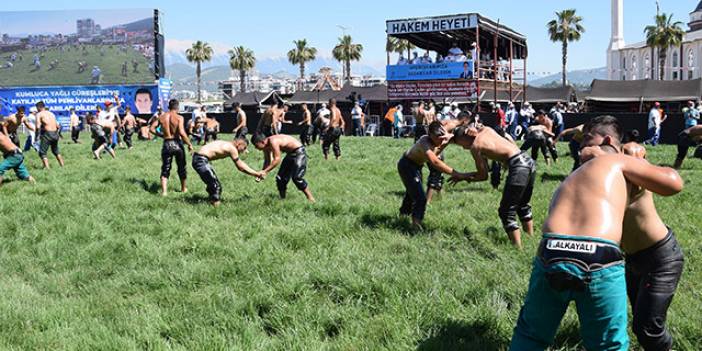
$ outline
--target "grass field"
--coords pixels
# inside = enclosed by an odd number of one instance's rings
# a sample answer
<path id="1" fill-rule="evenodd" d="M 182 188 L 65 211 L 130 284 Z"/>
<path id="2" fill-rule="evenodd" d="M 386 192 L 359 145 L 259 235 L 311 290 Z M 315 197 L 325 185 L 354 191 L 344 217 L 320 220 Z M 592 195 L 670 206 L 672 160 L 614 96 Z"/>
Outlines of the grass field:
<path id="1" fill-rule="evenodd" d="M 118 152 L 118 159 L 91 160 L 89 145 L 61 145 L 68 167 L 42 171 L 36 153 L 28 154 L 28 167 L 39 183 L 32 186 L 11 176 L 0 190 L 0 349 L 215 350 L 505 350 L 508 344 L 526 289 L 538 237 L 525 238 L 524 252 L 513 250 L 501 228 L 496 209 L 501 195 L 487 184 L 463 184 L 450 189 L 428 208 L 425 233 L 412 233 L 407 219 L 397 218 L 403 188 L 396 172 L 396 162 L 411 140 L 342 138 L 343 160 L 324 162 L 319 146 L 309 147 L 310 162 L 307 179 L 318 202 L 311 206 L 292 185 L 287 201 L 279 201 L 273 176 L 260 184 L 235 170 L 230 160 L 213 163 L 224 186 L 224 205 L 216 209 L 207 205 L 204 185 L 189 167 L 189 194 L 175 193 L 177 179 L 173 173 L 168 198 L 158 196 L 160 142 L 137 142 L 134 150 Z M 684 192 L 674 197 L 655 199 L 663 219 L 675 229 L 686 254 L 686 268 L 668 318 L 679 351 L 702 349 L 702 247 L 699 242 L 702 161 L 688 158 L 681 173 L 687 182 Z M 549 169 L 541 160 L 533 202 L 537 229 L 543 221 L 553 191 L 570 170 L 571 160 L 566 156 Z M 561 326 L 554 350 L 579 350 L 578 322 L 572 306 Z M 455 147 L 447 149 L 447 162 L 461 170 L 474 169 L 467 153 Z M 675 147 L 664 146 L 648 151 L 653 163 L 671 163 Z M 262 155 L 253 148 L 243 159 L 258 168 Z"/>
<path id="2" fill-rule="evenodd" d="M 120 50 L 118 45 L 111 46 L 105 45 L 103 46 L 88 46 L 87 55 L 84 55 L 82 50 L 71 47 L 63 52 L 55 48 L 49 50 L 44 53 L 45 57 L 41 58 L 41 66 L 40 70 L 35 70 L 32 58 L 35 54 L 31 50 L 19 51 L 24 60 L 15 62 L 13 68 L 0 68 L 0 85 L 4 86 L 67 85 L 89 85 L 91 81 L 91 69 L 97 65 L 102 71 L 101 84 L 135 84 L 155 81 L 154 75 L 149 70 L 149 62 L 145 57 L 131 47 L 125 52 Z M 87 66 L 84 72 L 78 73 L 78 61 L 86 62 Z M 0 62 L 0 66 L 4 67 L 11 53 L 4 53 Z M 128 60 L 128 74 L 125 78 L 122 74 L 122 64 Z M 58 67 L 49 71 L 49 65 L 54 59 L 59 61 Z M 133 73 L 132 60 L 139 62 L 138 73 Z M 104 48 L 105 53 L 102 57 L 100 53 L 100 48 Z"/>

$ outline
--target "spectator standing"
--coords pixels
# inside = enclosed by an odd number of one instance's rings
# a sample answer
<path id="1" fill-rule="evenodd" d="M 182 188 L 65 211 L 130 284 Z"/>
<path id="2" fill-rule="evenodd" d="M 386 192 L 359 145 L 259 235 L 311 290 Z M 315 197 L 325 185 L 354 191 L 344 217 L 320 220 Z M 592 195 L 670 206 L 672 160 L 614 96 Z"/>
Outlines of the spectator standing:
<path id="1" fill-rule="evenodd" d="M 508 106 L 508 109 L 506 113 L 507 133 L 514 139 L 516 139 L 516 131 L 518 123 L 519 118 L 519 114 L 516 109 L 513 103 L 511 101 Z"/>
<path id="2" fill-rule="evenodd" d="M 648 138 L 647 143 L 652 144 L 650 145 L 655 146 L 659 143 L 660 133 L 660 127 L 665 118 L 661 111 L 662 111 L 661 106 L 659 102 L 655 102 L 654 106 L 652 108 L 649 113 L 648 120 Z"/>
<path id="3" fill-rule="evenodd" d="M 695 126 L 698 124 L 700 117 L 700 112 L 696 109 L 693 101 L 689 101 L 688 103 L 688 107 L 687 108 L 683 110 L 684 114 L 685 124 L 685 129 Z"/>
<path id="4" fill-rule="evenodd" d="M 324 136 L 323 131 L 327 127 L 321 128 L 323 124 L 322 122 L 325 120 L 328 122 L 331 111 L 327 107 L 327 103 L 322 103 L 321 108 L 317 111 L 315 121 L 313 124 L 312 138 L 312 142 L 316 144 L 318 136 L 321 143 Z"/>
<path id="5" fill-rule="evenodd" d="M 396 110 L 394 114 L 393 126 L 394 132 L 394 138 L 397 139 L 400 137 L 400 130 L 404 119 L 402 111 L 402 105 L 397 105 Z"/>
<path id="6" fill-rule="evenodd" d="M 363 136 L 364 120 L 364 114 L 359 102 L 355 102 L 353 107 L 351 111 L 351 117 L 353 125 L 353 136 Z"/>

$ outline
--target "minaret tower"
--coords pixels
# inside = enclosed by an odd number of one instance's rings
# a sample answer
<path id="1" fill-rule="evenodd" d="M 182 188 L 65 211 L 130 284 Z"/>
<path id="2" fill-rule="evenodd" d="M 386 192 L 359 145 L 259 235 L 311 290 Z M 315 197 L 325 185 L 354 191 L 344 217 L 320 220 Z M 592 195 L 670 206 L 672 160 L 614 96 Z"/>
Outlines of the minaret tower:
<path id="1" fill-rule="evenodd" d="M 623 0 L 611 0 L 611 39 L 607 55 L 608 79 L 619 80 L 623 72 L 620 71 L 620 67 L 621 63 L 619 50 L 625 46 L 623 25 L 624 26 Z"/>

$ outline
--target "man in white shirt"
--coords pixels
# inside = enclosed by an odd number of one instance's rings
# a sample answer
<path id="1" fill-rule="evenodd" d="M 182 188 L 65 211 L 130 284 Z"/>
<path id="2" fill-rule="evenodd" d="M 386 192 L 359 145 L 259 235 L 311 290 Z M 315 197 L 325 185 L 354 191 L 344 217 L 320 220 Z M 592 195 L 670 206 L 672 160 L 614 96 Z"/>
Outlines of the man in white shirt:
<path id="1" fill-rule="evenodd" d="M 519 117 L 518 124 L 521 128 L 517 136 L 518 140 L 519 139 L 526 136 L 529 126 L 534 117 L 535 111 L 529 102 L 525 102 L 521 107 Z"/>
<path id="2" fill-rule="evenodd" d="M 79 139 L 80 131 L 80 119 L 78 115 L 76 113 L 74 108 L 70 108 L 70 120 L 71 138 L 73 142 L 77 144 L 81 143 Z"/>
<path id="3" fill-rule="evenodd" d="M 30 148 L 34 148 L 38 153 L 39 149 L 39 146 L 36 140 L 36 116 L 37 110 L 34 106 L 30 108 L 29 113 L 25 118 L 28 124 L 27 133 L 27 138 L 23 150 L 25 152 L 30 150 Z"/>
<path id="4" fill-rule="evenodd" d="M 401 128 L 404 122 L 404 117 L 402 111 L 403 108 L 401 104 L 400 104 L 396 107 L 396 111 L 394 115 L 393 128 L 394 126 L 394 136 L 395 140 L 400 138 Z"/>
<path id="5" fill-rule="evenodd" d="M 99 67 L 98 66 L 94 66 L 92 71 L 91 74 L 91 84 L 99 84 L 101 79 L 101 71 Z"/>
<path id="6" fill-rule="evenodd" d="M 319 135 L 320 142 L 324 137 L 323 132 L 327 127 L 329 123 L 329 119 L 331 112 L 327 107 L 326 103 L 322 103 L 321 108 L 317 111 L 315 121 L 314 119 L 313 125 L 312 142 L 315 143 L 317 142 L 317 138 Z"/>
<path id="7" fill-rule="evenodd" d="M 452 47 L 453 48 L 449 49 L 449 56 L 463 56 L 464 54 L 464 52 L 458 47 L 458 43 L 453 43 Z"/>
<path id="8" fill-rule="evenodd" d="M 648 122 L 648 138 L 647 143 L 649 143 L 653 146 L 655 146 L 659 143 L 661 123 L 665 120 L 665 116 L 662 116 L 659 102 L 655 102 L 654 106 L 652 108 L 649 113 Z"/>
<path id="9" fill-rule="evenodd" d="M 459 119 L 459 114 L 460 116 L 461 111 L 457 103 L 453 103 L 451 106 L 451 111 L 450 113 L 451 119 Z"/>

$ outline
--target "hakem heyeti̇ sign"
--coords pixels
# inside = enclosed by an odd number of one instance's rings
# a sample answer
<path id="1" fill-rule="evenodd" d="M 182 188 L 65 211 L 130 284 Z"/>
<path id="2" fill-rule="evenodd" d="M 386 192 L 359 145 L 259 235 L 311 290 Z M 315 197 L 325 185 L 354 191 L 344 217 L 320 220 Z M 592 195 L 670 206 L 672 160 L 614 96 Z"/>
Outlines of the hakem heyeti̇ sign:
<path id="1" fill-rule="evenodd" d="M 418 33 L 463 30 L 477 27 L 477 15 L 472 14 L 470 15 L 461 15 L 411 19 L 387 21 L 387 34 L 392 35 Z"/>

